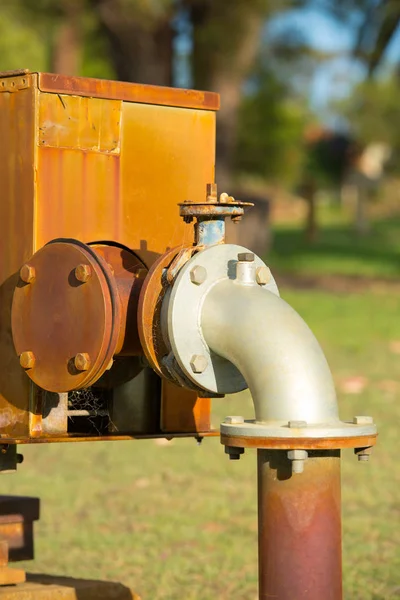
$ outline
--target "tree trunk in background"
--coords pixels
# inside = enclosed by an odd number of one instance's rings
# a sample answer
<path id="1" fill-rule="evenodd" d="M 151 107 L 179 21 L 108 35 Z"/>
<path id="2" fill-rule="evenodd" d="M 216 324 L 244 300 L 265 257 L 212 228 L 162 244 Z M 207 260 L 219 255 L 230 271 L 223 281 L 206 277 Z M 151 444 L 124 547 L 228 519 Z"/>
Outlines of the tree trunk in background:
<path id="1" fill-rule="evenodd" d="M 142 23 L 133 4 L 130 8 L 123 0 L 91 0 L 93 8 L 97 11 L 101 29 L 109 41 L 111 59 L 118 78 L 123 81 L 166 86 L 172 85 L 172 53 L 173 31 L 171 24 L 171 14 L 166 14 L 153 20 L 149 19 Z"/>
<path id="2" fill-rule="evenodd" d="M 67 75 L 79 75 L 81 63 L 82 45 L 82 38 L 81 21 L 83 13 L 82 0 L 64 0 L 60 6 L 63 16 L 51 45 L 50 68 L 52 72 Z"/>
<path id="3" fill-rule="evenodd" d="M 187 0 L 193 28 L 193 56 L 192 60 L 194 88 L 215 91 L 221 93 L 221 107 L 217 117 L 217 181 L 221 191 L 228 190 L 232 180 L 237 136 L 238 113 L 245 81 L 256 58 L 260 43 L 262 27 L 264 23 L 267 11 L 261 2 L 239 1 L 234 3 L 226 2 L 213 2 L 198 0 Z"/>

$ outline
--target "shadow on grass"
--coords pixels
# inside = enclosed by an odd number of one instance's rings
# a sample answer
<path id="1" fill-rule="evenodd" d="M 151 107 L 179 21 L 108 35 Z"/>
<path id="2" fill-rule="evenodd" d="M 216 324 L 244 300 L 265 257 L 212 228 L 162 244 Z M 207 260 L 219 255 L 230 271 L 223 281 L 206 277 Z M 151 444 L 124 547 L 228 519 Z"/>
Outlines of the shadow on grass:
<path id="1" fill-rule="evenodd" d="M 22 585 L 28 586 L 30 591 L 35 589 L 34 593 L 35 597 L 44 599 L 61 597 L 67 600 L 70 598 L 75 600 L 141 600 L 140 597 L 127 587 L 122 584 L 117 582 L 77 579 L 68 577 L 37 574 L 27 574 L 27 583 Z M 53 590 L 50 594 L 46 594 L 47 586 L 52 586 Z M 43 596 L 40 593 L 41 588 Z"/>
<path id="2" fill-rule="evenodd" d="M 313 244 L 307 243 L 304 233 L 300 228 L 288 227 L 277 228 L 274 234 L 274 242 L 273 247 L 268 257 L 268 262 L 279 271 L 286 272 L 300 272 L 308 274 L 328 273 L 369 277 L 390 278 L 400 275 L 400 217 L 373 222 L 370 232 L 366 235 L 358 237 L 350 225 L 334 225 L 321 227 L 317 239 Z"/>

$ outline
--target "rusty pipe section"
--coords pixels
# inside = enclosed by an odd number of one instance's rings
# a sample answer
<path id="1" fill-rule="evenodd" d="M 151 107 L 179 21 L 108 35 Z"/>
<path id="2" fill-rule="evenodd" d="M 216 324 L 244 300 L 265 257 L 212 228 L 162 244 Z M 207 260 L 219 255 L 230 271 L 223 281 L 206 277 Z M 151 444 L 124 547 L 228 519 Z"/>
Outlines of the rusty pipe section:
<path id="1" fill-rule="evenodd" d="M 259 535 L 259 600 L 274 598 L 281 600 L 305 599 L 310 600 L 342 600 L 341 521 L 340 458 L 340 451 L 310 452 L 306 468 L 300 476 L 292 475 L 290 462 L 285 451 L 258 450 L 258 513 Z"/>
<path id="2" fill-rule="evenodd" d="M 246 266 L 238 262 L 236 279 L 226 279 L 213 286 L 205 297 L 201 314 L 201 330 L 207 344 L 213 352 L 234 364 L 243 376 L 250 389 L 254 402 L 256 422 L 302 420 L 308 423 L 324 423 L 339 420 L 336 396 L 331 374 L 325 357 L 314 335 L 300 316 L 280 297 L 257 285 L 254 279 L 246 275 Z"/>

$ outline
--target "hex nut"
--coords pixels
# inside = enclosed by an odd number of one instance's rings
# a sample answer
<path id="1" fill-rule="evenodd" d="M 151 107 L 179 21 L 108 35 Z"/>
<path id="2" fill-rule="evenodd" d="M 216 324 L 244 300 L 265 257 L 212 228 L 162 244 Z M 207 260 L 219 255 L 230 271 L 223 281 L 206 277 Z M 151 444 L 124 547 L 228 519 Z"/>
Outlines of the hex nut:
<path id="1" fill-rule="evenodd" d="M 20 358 L 20 366 L 27 370 L 33 368 L 35 365 L 35 357 L 32 351 L 25 351 L 21 353 Z"/>
<path id="2" fill-rule="evenodd" d="M 353 419 L 353 424 L 360 425 L 369 425 L 374 423 L 373 418 L 374 417 L 368 416 L 354 416 Z"/>
<path id="3" fill-rule="evenodd" d="M 225 446 L 225 453 L 228 454 L 230 460 L 239 460 L 241 456 L 244 452 L 244 448 L 239 447 Z"/>
<path id="4" fill-rule="evenodd" d="M 266 266 L 261 266 L 256 269 L 256 282 L 260 285 L 265 285 L 270 281 L 271 277 L 271 273 L 270 269 Z"/>
<path id="5" fill-rule="evenodd" d="M 201 285 L 205 281 L 207 277 L 207 273 L 206 269 L 202 266 L 200 265 L 196 265 L 190 272 L 190 278 L 192 283 L 197 285 Z"/>
<path id="6" fill-rule="evenodd" d="M 254 262 L 255 257 L 254 253 L 248 252 L 238 253 L 238 261 L 243 262 Z"/>
<path id="7" fill-rule="evenodd" d="M 85 371 L 89 370 L 91 363 L 90 357 L 88 353 L 77 353 L 74 359 L 74 363 L 77 370 L 80 371 Z"/>
<path id="8" fill-rule="evenodd" d="M 190 365 L 194 373 L 203 373 L 207 367 L 208 363 L 208 362 L 207 358 L 203 355 L 193 355 L 190 361 Z"/>
<path id="9" fill-rule="evenodd" d="M 31 265 L 27 264 L 25 264 L 21 267 L 20 272 L 20 277 L 23 282 L 28 283 L 28 284 L 33 282 L 36 276 L 36 272 L 35 268 Z"/>
<path id="10" fill-rule="evenodd" d="M 288 427 L 291 428 L 302 428 L 307 427 L 307 423 L 306 421 L 298 420 L 293 420 L 288 422 Z"/>
<path id="11" fill-rule="evenodd" d="M 308 452 L 304 450 L 297 449 L 293 450 L 289 450 L 287 455 L 289 460 L 304 460 L 308 458 Z"/>
<path id="12" fill-rule="evenodd" d="M 228 416 L 224 419 L 224 423 L 229 424 L 242 424 L 244 423 L 244 419 L 243 416 Z"/>
<path id="13" fill-rule="evenodd" d="M 75 269 L 75 276 L 77 280 L 84 283 L 88 281 L 91 278 L 92 274 L 92 270 L 90 266 L 91 265 L 83 264 L 79 264 Z"/>

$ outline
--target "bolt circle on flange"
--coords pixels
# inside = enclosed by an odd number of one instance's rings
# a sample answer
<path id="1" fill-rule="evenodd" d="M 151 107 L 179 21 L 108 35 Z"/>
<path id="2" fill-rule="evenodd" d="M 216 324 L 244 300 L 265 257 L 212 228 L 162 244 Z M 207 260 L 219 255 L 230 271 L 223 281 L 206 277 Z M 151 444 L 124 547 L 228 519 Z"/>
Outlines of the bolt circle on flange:
<path id="1" fill-rule="evenodd" d="M 40 275 L 33 286 L 19 286 L 15 287 L 12 309 L 12 331 L 15 348 L 19 356 L 29 347 L 35 358 L 35 364 L 25 372 L 42 389 L 59 393 L 90 386 L 103 374 L 115 351 L 120 327 L 120 302 L 116 285 L 105 261 L 89 247 L 75 240 L 54 240 L 36 252 L 29 261 L 29 265 Z M 76 267 L 81 264 L 90 266 L 92 274 L 83 286 L 78 284 L 75 274 Z M 85 361 L 77 363 L 88 368 L 84 370 L 76 368 L 75 359 L 83 347 L 91 359 L 89 364 Z"/>
<path id="2" fill-rule="evenodd" d="M 246 389 L 247 385 L 242 375 L 233 363 L 211 352 L 204 340 L 199 327 L 199 321 L 205 296 L 214 285 L 218 282 L 235 278 L 236 265 L 259 267 L 264 265 L 263 261 L 245 248 L 241 246 L 230 244 L 221 244 L 208 247 L 193 255 L 184 265 L 175 279 L 169 295 L 163 300 L 163 328 L 167 333 L 172 352 L 178 364 L 185 376 L 202 389 L 213 393 L 224 394 L 233 393 Z M 207 360 L 207 366 L 201 374 L 194 372 L 191 363 L 191 358 L 195 355 L 203 355 Z M 207 273 L 205 281 L 200 285 L 193 285 L 192 274 L 199 267 L 203 267 Z M 279 295 L 278 289 L 273 277 L 266 287 L 267 291 Z M 238 255 L 243 253 L 255 258 L 249 263 L 238 261 Z M 254 277 L 252 284 L 256 285 Z"/>

